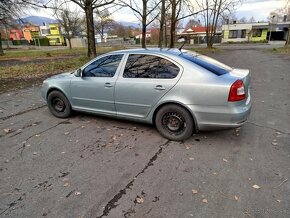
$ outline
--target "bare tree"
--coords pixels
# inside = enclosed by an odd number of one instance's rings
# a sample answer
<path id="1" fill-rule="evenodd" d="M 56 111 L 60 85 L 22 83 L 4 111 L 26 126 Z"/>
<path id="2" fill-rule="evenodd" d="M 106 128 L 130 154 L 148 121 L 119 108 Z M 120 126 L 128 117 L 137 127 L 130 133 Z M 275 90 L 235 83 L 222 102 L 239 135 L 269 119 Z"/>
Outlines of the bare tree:
<path id="1" fill-rule="evenodd" d="M 249 19 L 249 23 L 253 23 L 256 22 L 255 18 L 253 16 Z"/>
<path id="2" fill-rule="evenodd" d="M 185 28 L 190 28 L 194 26 L 201 26 L 200 20 L 192 19 L 190 19 L 185 26 Z"/>
<path id="3" fill-rule="evenodd" d="M 107 29 L 108 29 L 113 26 L 114 22 L 115 22 L 111 16 L 111 14 L 108 9 L 104 9 L 106 10 L 96 10 L 95 15 L 96 13 L 96 19 L 97 19 L 95 27 L 97 31 L 100 35 L 102 40 L 104 39 L 104 30 Z"/>
<path id="4" fill-rule="evenodd" d="M 123 1 L 125 0 L 119 0 L 119 1 L 118 5 L 121 6 L 130 8 L 138 19 L 141 21 L 142 25 L 142 38 L 141 40 L 142 48 L 145 48 L 146 46 L 146 31 L 148 26 L 155 20 L 158 15 L 149 16 L 156 10 L 161 2 L 160 1 L 156 2 L 155 2 L 148 0 L 141 0 L 141 6 L 137 0 Z"/>
<path id="5" fill-rule="evenodd" d="M 193 6 L 192 1 L 188 0 L 169 0 L 171 8 L 170 21 L 170 38 L 169 47 L 172 48 L 175 46 L 176 36 L 176 28 L 179 22 L 184 19 L 190 17 L 194 16 L 204 11 L 206 9 L 195 10 L 195 8 Z"/>
<path id="6" fill-rule="evenodd" d="M 160 19 L 160 23 L 159 30 L 160 28 L 159 34 L 159 38 L 158 47 L 161 48 L 162 48 L 163 44 L 164 35 L 164 31 L 166 22 L 165 18 L 166 14 L 166 0 L 161 0 L 161 4 Z"/>
<path id="7" fill-rule="evenodd" d="M 55 12 L 54 11 L 55 16 L 62 28 L 64 37 L 68 40 L 70 50 L 71 48 L 72 50 L 71 39 L 73 38 L 83 31 L 82 26 L 82 19 L 79 15 L 79 11 L 77 9 L 73 10 L 71 10 L 66 4 L 58 7 L 56 7 Z"/>
<path id="8" fill-rule="evenodd" d="M 96 55 L 95 35 L 94 22 L 93 15 L 93 11 L 97 9 L 103 8 L 105 6 L 111 5 L 116 0 L 71 0 L 69 1 L 73 2 L 79 6 L 85 12 L 87 28 L 88 48 L 88 57 L 95 57 Z"/>
<path id="9" fill-rule="evenodd" d="M 219 19 L 223 17 L 224 15 L 228 13 L 232 13 L 234 11 L 235 7 L 241 3 L 241 0 L 200 0 L 198 3 L 200 9 L 203 10 L 202 17 L 203 17 L 206 29 L 207 46 L 208 48 L 212 48 L 214 42 L 214 38 L 216 35 L 216 30 Z"/>

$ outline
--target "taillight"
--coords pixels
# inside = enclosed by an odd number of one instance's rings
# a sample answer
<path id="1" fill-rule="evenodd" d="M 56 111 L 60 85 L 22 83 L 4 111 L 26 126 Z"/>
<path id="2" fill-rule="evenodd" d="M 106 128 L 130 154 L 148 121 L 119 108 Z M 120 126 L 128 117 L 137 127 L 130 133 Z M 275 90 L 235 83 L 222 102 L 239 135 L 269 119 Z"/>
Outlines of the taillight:
<path id="1" fill-rule="evenodd" d="M 232 85 L 230 89 L 228 100 L 229 101 L 239 101 L 245 99 L 246 97 L 245 89 L 244 84 L 242 80 L 239 80 L 235 81 Z"/>

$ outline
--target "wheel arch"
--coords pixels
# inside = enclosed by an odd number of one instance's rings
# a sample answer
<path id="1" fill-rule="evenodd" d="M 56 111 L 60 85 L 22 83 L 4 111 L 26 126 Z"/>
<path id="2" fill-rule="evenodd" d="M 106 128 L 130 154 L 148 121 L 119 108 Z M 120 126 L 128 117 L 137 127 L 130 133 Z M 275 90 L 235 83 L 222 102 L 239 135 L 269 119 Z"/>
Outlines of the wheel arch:
<path id="1" fill-rule="evenodd" d="M 53 91 L 58 91 L 62 93 L 67 99 L 69 101 L 70 103 L 70 101 L 66 93 L 61 89 L 57 87 L 50 87 L 47 92 L 46 95 L 46 99 L 48 99 L 48 95 Z"/>
<path id="2" fill-rule="evenodd" d="M 184 109 L 188 111 L 192 118 L 195 126 L 194 127 L 194 128 L 197 133 L 198 129 L 198 126 L 196 118 L 192 111 L 185 105 L 179 102 L 171 101 L 167 101 L 169 102 L 164 102 L 157 106 L 154 111 L 152 117 L 152 123 L 155 127 L 155 119 L 158 112 L 161 108 L 167 105 L 173 104 L 176 105 L 183 107 Z"/>

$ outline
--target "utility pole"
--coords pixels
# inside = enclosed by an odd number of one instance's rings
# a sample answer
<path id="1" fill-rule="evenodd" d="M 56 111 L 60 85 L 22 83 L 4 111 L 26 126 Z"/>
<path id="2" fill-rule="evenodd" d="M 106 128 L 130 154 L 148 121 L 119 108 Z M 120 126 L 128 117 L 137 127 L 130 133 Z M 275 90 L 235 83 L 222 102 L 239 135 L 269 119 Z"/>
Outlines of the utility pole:
<path id="1" fill-rule="evenodd" d="M 272 18 L 272 20 L 270 24 L 270 27 L 269 40 L 268 40 L 270 43 L 271 39 L 272 25 L 272 24 L 275 17 L 275 15 L 273 15 Z"/>

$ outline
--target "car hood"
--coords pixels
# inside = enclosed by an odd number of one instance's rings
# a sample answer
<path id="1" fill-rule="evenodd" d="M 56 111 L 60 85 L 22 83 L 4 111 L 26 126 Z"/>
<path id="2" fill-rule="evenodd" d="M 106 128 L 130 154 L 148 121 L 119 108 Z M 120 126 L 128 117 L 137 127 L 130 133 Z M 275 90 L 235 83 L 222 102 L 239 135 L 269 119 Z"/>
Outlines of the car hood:
<path id="1" fill-rule="evenodd" d="M 73 74 L 73 72 L 66 72 L 64 73 L 58 74 L 51 77 L 48 79 L 57 79 L 68 78 L 66 77 L 71 78 Z"/>

